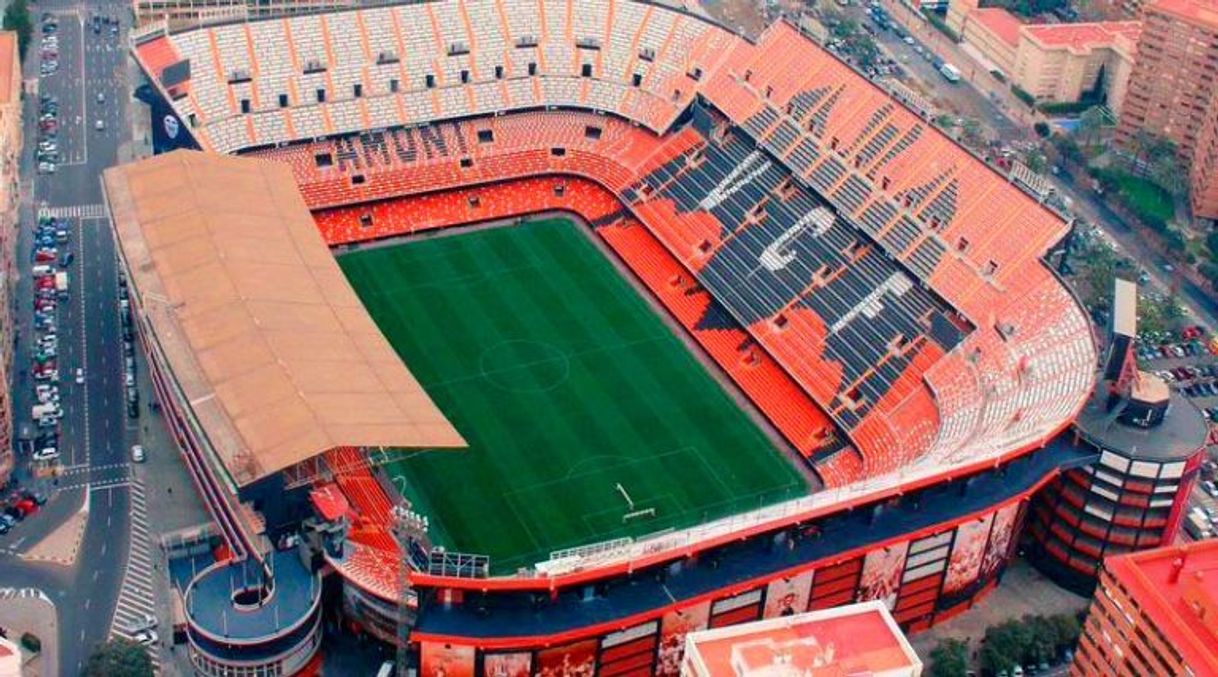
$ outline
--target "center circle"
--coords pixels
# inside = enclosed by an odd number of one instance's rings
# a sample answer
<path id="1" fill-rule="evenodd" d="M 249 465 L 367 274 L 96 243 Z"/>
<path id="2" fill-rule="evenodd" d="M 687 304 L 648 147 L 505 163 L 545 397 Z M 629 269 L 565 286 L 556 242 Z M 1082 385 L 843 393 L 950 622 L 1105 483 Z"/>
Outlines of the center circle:
<path id="1" fill-rule="evenodd" d="M 523 339 L 513 339 L 498 343 L 485 350 L 480 357 L 480 367 L 483 377 L 494 386 L 504 391 L 523 394 L 548 392 L 558 386 L 569 377 L 570 365 L 567 355 L 557 347 L 545 342 Z"/>

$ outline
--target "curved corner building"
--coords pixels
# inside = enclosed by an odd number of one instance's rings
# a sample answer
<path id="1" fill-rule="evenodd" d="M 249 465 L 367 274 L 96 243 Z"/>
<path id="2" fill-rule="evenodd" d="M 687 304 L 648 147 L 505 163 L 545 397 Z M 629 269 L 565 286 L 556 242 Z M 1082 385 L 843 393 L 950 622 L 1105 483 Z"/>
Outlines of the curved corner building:
<path id="1" fill-rule="evenodd" d="M 1094 465 L 1099 452 L 1066 433 L 1093 391 L 1098 351 L 1083 307 L 1041 259 L 1069 226 L 897 100 L 781 21 L 752 43 L 699 16 L 636 0 L 442 0 L 206 27 L 172 34 L 155 26 L 136 36 L 135 54 L 154 88 L 158 147 L 197 147 L 113 171 L 105 182 L 145 344 L 153 356 L 160 398 L 174 411 L 188 462 L 233 539 L 255 541 L 304 526 L 317 536 L 324 568 L 342 580 L 341 612 L 350 626 L 392 642 L 404 613 L 423 666 L 487 673 L 587 663 L 605 674 L 673 674 L 685 632 L 860 600 L 883 599 L 905 630 L 918 630 L 966 609 L 999 579 L 1034 494 L 1066 470 Z M 594 536 L 521 564 L 437 547 L 424 535 L 398 540 L 391 531 L 403 493 L 378 466 L 383 449 L 458 446 L 462 440 L 417 385 L 396 407 L 380 408 L 380 392 L 328 394 L 335 382 L 358 391 L 366 384 L 320 366 L 351 351 L 351 344 L 307 338 L 319 314 L 284 313 L 260 294 L 325 299 L 379 351 L 367 364 L 409 377 L 325 251 L 546 212 L 574 214 L 597 247 L 629 273 L 702 356 L 766 420 L 810 478 L 800 495 L 612 539 Z M 289 284 L 260 268 L 217 276 L 237 254 L 277 263 L 288 240 L 301 260 L 325 270 L 325 284 Z M 229 346 L 224 322 L 192 336 L 190 316 L 214 303 L 238 303 L 259 348 Z M 250 417 L 293 391 L 248 386 L 284 360 L 311 418 Z M 205 218 L 213 252 L 175 250 L 176 204 L 182 197 Z M 173 165 L 184 173 L 129 210 L 119 180 Z M 427 412 L 433 439 L 421 427 L 393 428 L 407 412 Z M 415 503 L 415 517 L 442 523 L 449 514 Z M 312 419 L 327 422 L 315 435 L 301 435 Z M 290 236 L 262 237 L 290 224 Z M 320 355 L 308 370 L 290 365 Z"/>

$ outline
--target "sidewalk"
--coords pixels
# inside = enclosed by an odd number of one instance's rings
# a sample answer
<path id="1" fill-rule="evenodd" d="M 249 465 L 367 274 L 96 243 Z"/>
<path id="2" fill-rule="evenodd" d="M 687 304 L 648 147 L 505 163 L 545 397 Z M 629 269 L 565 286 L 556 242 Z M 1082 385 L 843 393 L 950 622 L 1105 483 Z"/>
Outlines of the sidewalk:
<path id="1" fill-rule="evenodd" d="M 19 595 L 0 599 L 0 627 L 5 629 L 10 640 L 19 643 L 22 635 L 28 631 L 38 637 L 41 642 L 41 653 L 31 657 L 23 650 L 23 659 L 28 660 L 22 667 L 22 675 L 29 677 L 55 677 L 60 674 L 58 668 L 58 623 L 56 606 L 43 594 L 39 593 L 32 595 Z M 33 589 L 22 589 L 21 594 Z"/>

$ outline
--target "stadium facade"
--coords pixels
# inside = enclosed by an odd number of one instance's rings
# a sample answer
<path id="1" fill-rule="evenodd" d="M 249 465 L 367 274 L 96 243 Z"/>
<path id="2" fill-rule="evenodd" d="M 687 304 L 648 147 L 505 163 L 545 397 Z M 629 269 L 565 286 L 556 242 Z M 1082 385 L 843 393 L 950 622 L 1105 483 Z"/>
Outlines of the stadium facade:
<path id="1" fill-rule="evenodd" d="M 235 561 L 270 575 L 276 552 L 297 551 L 306 579 L 341 581 L 337 604 L 348 626 L 394 643 L 405 619 L 423 670 L 459 674 L 556 670 L 575 661 L 602 674 L 676 674 L 686 632 L 858 601 L 882 600 L 905 631 L 920 630 L 964 611 L 999 581 L 1027 521 L 1084 533 L 1108 554 L 1161 544 L 1171 537 L 1204 440 L 1190 438 L 1195 411 L 1185 402 L 1161 411 L 1180 434 L 1155 458 L 1154 508 L 1140 512 L 1145 538 L 1108 527 L 1129 511 L 1100 509 L 1116 443 L 1104 442 L 1120 411 L 1092 426 L 1072 427 L 1098 389 L 1096 341 L 1082 306 L 1042 260 L 1070 226 L 908 108 L 781 21 L 752 43 L 705 19 L 662 5 L 620 0 L 443 0 L 212 26 L 178 33 L 152 25 L 135 35 L 135 55 L 149 79 L 158 150 L 194 147 L 106 172 L 105 185 L 142 345 L 148 350 L 159 401 Z M 770 429 L 808 476 L 807 491 L 729 515 L 575 544 L 507 572 L 491 558 L 431 543 L 424 506 L 403 507 L 403 489 L 383 471 L 401 449 L 460 455 L 464 440 L 415 378 L 425 364 L 403 365 L 344 280 L 330 253 L 475 223 L 509 222 L 554 211 L 573 215 Z M 195 662 L 283 672 L 313 637 L 282 617 L 254 642 L 198 642 L 196 614 L 188 608 Z M 1075 506 L 1090 518 L 1060 525 L 1041 516 L 1067 511 L 1046 492 L 1080 476 L 1090 494 Z M 1145 487 L 1130 480 L 1116 503 L 1136 505 Z M 1133 457 L 1123 471 L 1138 478 L 1148 470 Z M 1066 552 L 1033 529 L 1046 552 Z"/>

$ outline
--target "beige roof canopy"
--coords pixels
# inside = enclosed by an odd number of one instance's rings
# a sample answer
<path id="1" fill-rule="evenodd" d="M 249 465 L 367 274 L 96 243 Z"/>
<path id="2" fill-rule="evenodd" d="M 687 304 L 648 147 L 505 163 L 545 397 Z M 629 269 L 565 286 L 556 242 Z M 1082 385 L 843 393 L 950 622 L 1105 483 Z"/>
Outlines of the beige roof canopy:
<path id="1" fill-rule="evenodd" d="M 103 183 L 120 249 L 139 305 L 185 397 L 213 447 L 239 486 L 249 483 L 340 445 L 410 448 L 461 447 L 465 443 L 412 376 L 363 307 L 318 232 L 286 164 L 187 151 L 179 151 L 104 171 Z"/>

